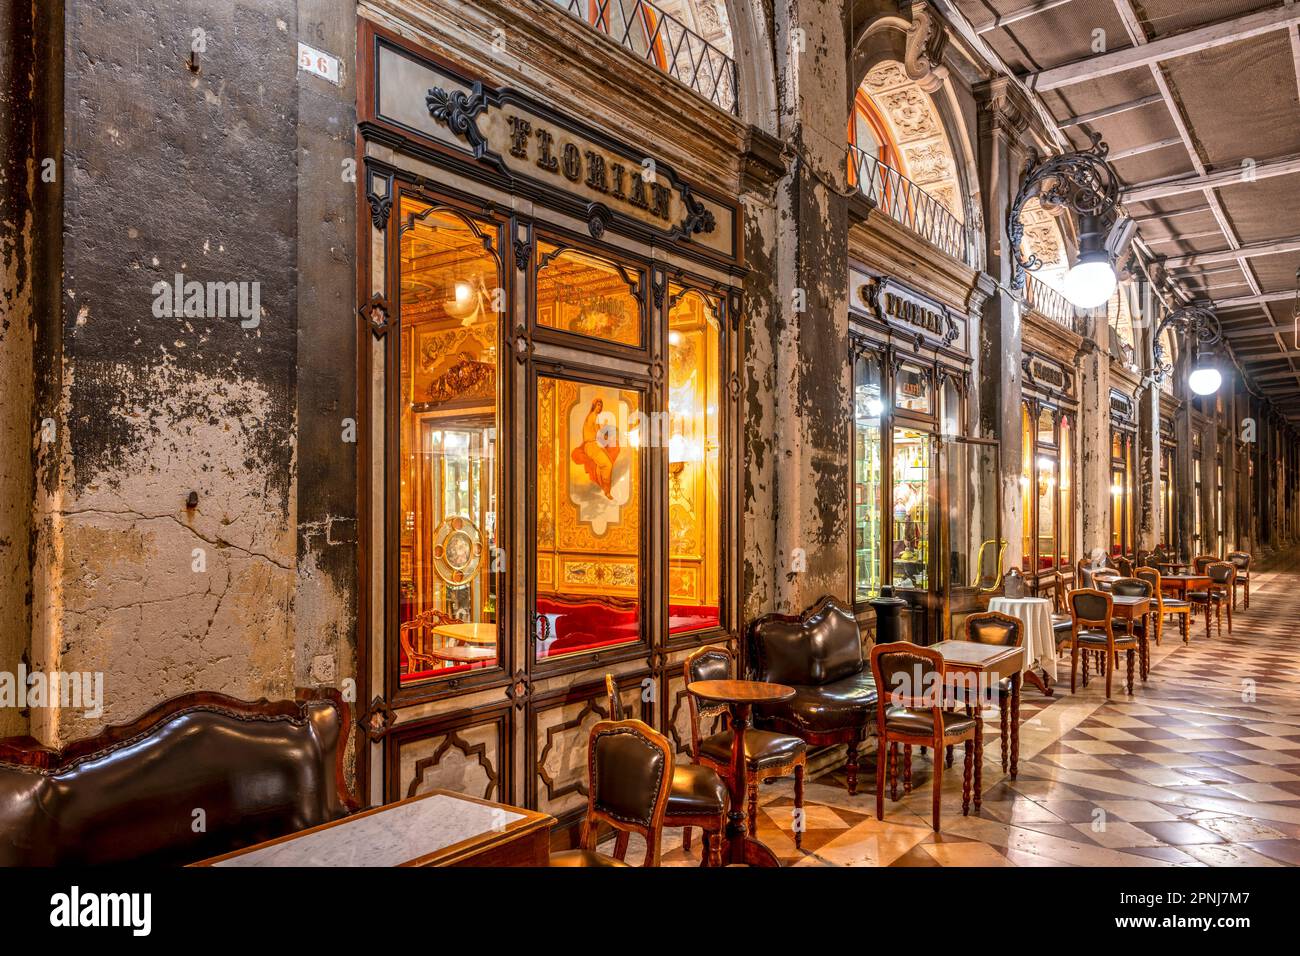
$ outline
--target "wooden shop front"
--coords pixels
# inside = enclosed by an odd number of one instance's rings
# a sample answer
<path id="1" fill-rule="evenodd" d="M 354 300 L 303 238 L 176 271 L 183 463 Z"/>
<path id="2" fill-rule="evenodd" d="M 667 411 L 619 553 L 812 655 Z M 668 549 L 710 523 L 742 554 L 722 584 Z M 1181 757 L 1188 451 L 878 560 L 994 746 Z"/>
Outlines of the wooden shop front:
<path id="1" fill-rule="evenodd" d="M 360 132 L 361 278 L 359 450 L 363 527 L 359 778 L 372 803 L 443 789 L 544 811 L 571 825 L 585 808 L 586 746 L 590 726 L 607 715 L 604 675 L 614 673 L 627 709 L 668 734 L 680 751 L 690 738 L 680 663 L 693 647 L 733 639 L 737 629 L 737 354 L 742 274 L 735 200 L 685 182 L 665 161 L 571 118 L 563 109 L 487 81 L 368 23 L 361 34 Z"/>

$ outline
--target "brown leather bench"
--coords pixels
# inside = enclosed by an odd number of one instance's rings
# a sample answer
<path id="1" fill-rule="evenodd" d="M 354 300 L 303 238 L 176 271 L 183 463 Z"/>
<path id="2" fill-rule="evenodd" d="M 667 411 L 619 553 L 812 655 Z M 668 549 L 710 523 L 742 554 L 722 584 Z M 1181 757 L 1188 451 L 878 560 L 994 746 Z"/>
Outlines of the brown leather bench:
<path id="1" fill-rule="evenodd" d="M 824 597 L 801 615 L 768 614 L 755 620 L 749 627 L 749 672 L 754 679 L 793 686 L 796 693 L 790 701 L 755 708 L 755 727 L 801 737 L 810 747 L 847 743 L 846 781 L 850 795 L 856 792 L 859 747 L 874 722 L 877 692 L 870 668 L 863 654 L 859 629 L 852 611 L 830 595 Z"/>
<path id="2" fill-rule="evenodd" d="M 340 818 L 356 807 L 344 784 L 343 763 L 350 722 L 349 709 L 335 690 L 299 691 L 297 701 L 247 702 L 209 691 L 184 695 L 162 703 L 132 723 L 110 727 L 97 736 L 77 741 L 61 750 L 49 750 L 30 738 L 0 739 L 0 866 L 139 863 L 170 865 L 190 863 Z"/>

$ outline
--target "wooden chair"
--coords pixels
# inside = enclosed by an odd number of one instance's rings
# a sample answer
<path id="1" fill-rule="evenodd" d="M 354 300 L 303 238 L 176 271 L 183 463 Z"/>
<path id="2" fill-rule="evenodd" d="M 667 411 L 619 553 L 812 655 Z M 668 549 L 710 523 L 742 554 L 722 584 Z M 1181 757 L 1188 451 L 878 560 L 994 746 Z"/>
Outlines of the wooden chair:
<path id="1" fill-rule="evenodd" d="M 1129 557 L 1124 555 L 1120 555 L 1115 558 L 1115 567 L 1118 571 L 1120 576 L 1128 578 L 1133 577 L 1134 565 L 1133 560 Z"/>
<path id="2" fill-rule="evenodd" d="M 1082 673 L 1083 684 L 1086 689 L 1089 680 L 1087 650 L 1102 651 L 1102 665 L 1105 670 L 1107 699 L 1111 697 L 1113 671 L 1117 650 L 1127 650 L 1127 682 L 1129 695 L 1133 694 L 1134 658 L 1138 645 L 1136 637 L 1130 634 L 1115 635 L 1113 628 L 1113 602 L 1110 593 L 1095 589 L 1077 589 L 1069 593 L 1069 599 L 1073 622 L 1071 638 L 1071 693 L 1076 692 L 1076 673 L 1080 661 L 1079 651 L 1084 650 Z"/>
<path id="3" fill-rule="evenodd" d="M 1202 553 L 1194 557 L 1192 563 L 1193 571 L 1197 574 L 1206 574 L 1206 568 L 1211 564 L 1218 562 L 1219 558 L 1211 554 Z"/>
<path id="4" fill-rule="evenodd" d="M 756 832 L 759 781 L 794 775 L 794 808 L 799 817 L 804 804 L 804 785 L 807 757 L 807 745 L 801 738 L 750 727 L 744 735 L 747 767 L 747 821 L 750 835 Z M 731 771 L 732 731 L 728 728 L 704 737 L 701 732 L 701 719 L 729 715 L 727 705 L 700 701 L 692 694 L 688 694 L 693 760 L 729 778 Z M 734 680 L 734 660 L 730 651 L 723 647 L 708 646 L 697 649 L 684 661 L 683 670 L 686 683 L 708 680 Z M 794 828 L 795 846 L 801 848 L 803 825 Z"/>
<path id="5" fill-rule="evenodd" d="M 871 667 L 879 692 L 877 707 L 876 811 L 878 820 L 883 820 L 885 778 L 897 779 L 898 745 L 933 747 L 932 825 L 936 833 L 940 828 L 943 763 L 941 756 L 947 746 L 964 741 L 963 794 L 963 815 L 968 815 L 972 789 L 972 773 L 978 723 L 977 717 L 944 709 L 945 699 L 942 655 L 936 650 L 903 642 L 876 645 L 871 652 Z"/>
<path id="6" fill-rule="evenodd" d="M 1014 617 L 998 612 L 987 611 L 970 615 L 966 621 L 966 641 L 988 645 L 1023 647 L 1024 637 L 1021 621 Z M 1005 678 L 1000 682 L 998 698 L 1000 725 L 1001 759 L 1003 772 L 1007 772 L 1009 740 L 1008 732 L 1011 689 L 1011 678 Z"/>
<path id="7" fill-rule="evenodd" d="M 1234 580 L 1232 600 L 1234 608 L 1236 603 L 1236 587 L 1244 587 L 1244 608 L 1249 610 L 1250 584 L 1250 574 L 1251 554 L 1241 551 L 1230 551 L 1226 557 L 1227 561 L 1235 566 L 1237 573 Z"/>
<path id="8" fill-rule="evenodd" d="M 407 673 L 443 666 L 443 660 L 430 653 L 433 644 L 430 633 L 434 627 L 455 623 L 456 619 L 444 612 L 436 609 L 429 609 L 417 615 L 399 626 L 399 641 L 406 658 Z M 425 666 L 417 666 L 420 662 Z"/>
<path id="9" fill-rule="evenodd" d="M 1236 566 L 1228 562 L 1216 562 L 1207 566 L 1204 573 L 1209 577 L 1210 581 L 1206 589 L 1189 592 L 1188 599 L 1195 606 L 1204 608 L 1205 614 L 1207 637 L 1209 636 L 1211 606 L 1215 612 L 1217 635 L 1222 636 L 1223 608 L 1227 605 L 1228 633 L 1232 634 L 1232 598 L 1235 588 Z"/>
<path id="10" fill-rule="evenodd" d="M 1058 649 L 1068 641 L 1071 630 L 1072 618 L 1068 611 L 1066 600 L 1068 591 L 1066 579 L 1062 573 L 1058 572 L 1052 576 L 1052 601 L 1051 620 L 1055 644 Z"/>
<path id="11" fill-rule="evenodd" d="M 695 763 L 674 763 L 669 795 L 663 822 L 665 828 L 681 827 L 683 831 L 683 849 L 691 851 L 691 827 L 700 827 L 703 832 L 701 866 L 721 866 L 721 838 L 729 806 L 728 791 L 724 779 L 714 769 Z M 608 710 L 611 720 L 624 721 L 626 717 L 614 675 L 606 673 L 605 678 Z M 620 834 L 618 839 L 626 841 L 628 834 Z"/>
<path id="12" fill-rule="evenodd" d="M 550 854 L 550 865 L 554 867 L 624 867 L 628 834 L 637 833 L 646 839 L 646 851 L 642 866 L 657 867 L 660 862 L 662 825 L 671 785 L 672 752 L 667 739 L 639 720 L 599 721 L 591 730 L 588 749 L 588 805 L 579 849 Z M 602 824 L 618 833 L 614 857 L 599 853 L 596 848 Z"/>
<path id="13" fill-rule="evenodd" d="M 1148 677 L 1148 664 L 1149 656 L 1147 614 L 1140 621 L 1125 619 L 1118 624 L 1128 633 L 1132 633 L 1139 641 L 1138 661 L 1141 680 L 1145 683 Z M 1145 597 L 1154 601 L 1153 586 L 1149 581 L 1134 576 L 1118 578 L 1113 582 L 1110 592 L 1113 597 Z"/>
<path id="14" fill-rule="evenodd" d="M 1162 577 L 1158 569 L 1150 567 L 1136 569 L 1135 577 L 1151 583 L 1158 610 L 1157 623 L 1155 633 L 1155 643 L 1159 646 L 1162 636 L 1164 619 L 1168 615 L 1181 617 L 1181 632 L 1184 643 L 1190 643 L 1190 618 L 1191 606 L 1189 602 L 1183 599 L 1166 597 L 1163 592 Z"/>

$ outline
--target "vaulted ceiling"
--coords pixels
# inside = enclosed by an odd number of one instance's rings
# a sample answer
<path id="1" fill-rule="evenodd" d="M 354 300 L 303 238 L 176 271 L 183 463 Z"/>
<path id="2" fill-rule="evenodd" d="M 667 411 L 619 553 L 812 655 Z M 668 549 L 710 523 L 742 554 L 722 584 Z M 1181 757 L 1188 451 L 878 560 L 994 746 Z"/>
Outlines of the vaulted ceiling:
<path id="1" fill-rule="evenodd" d="M 1126 212 L 1139 222 L 1138 240 L 1179 283 L 1189 301 L 1213 300 L 1232 349 L 1258 392 L 1265 394 L 1292 420 L 1300 421 L 1300 347 L 1293 319 L 1300 245 L 1300 5 L 1274 0 L 953 0 L 984 44 L 1036 93 L 1074 147 L 1086 147 L 1094 130 L 1110 145 L 1110 159 L 1126 187 L 1122 197 Z"/>

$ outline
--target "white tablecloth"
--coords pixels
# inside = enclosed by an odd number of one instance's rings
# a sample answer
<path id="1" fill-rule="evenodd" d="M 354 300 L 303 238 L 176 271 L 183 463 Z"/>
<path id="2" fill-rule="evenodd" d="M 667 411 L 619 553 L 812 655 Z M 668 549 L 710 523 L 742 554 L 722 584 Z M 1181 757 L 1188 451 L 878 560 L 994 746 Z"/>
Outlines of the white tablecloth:
<path id="1" fill-rule="evenodd" d="M 1051 619 L 1051 604 L 1048 599 L 1035 597 L 1019 598 L 993 597 L 989 603 L 989 610 L 1007 614 L 1020 620 L 1024 626 L 1024 671 L 1036 666 L 1043 669 L 1053 681 L 1057 680 L 1056 648 Z"/>

